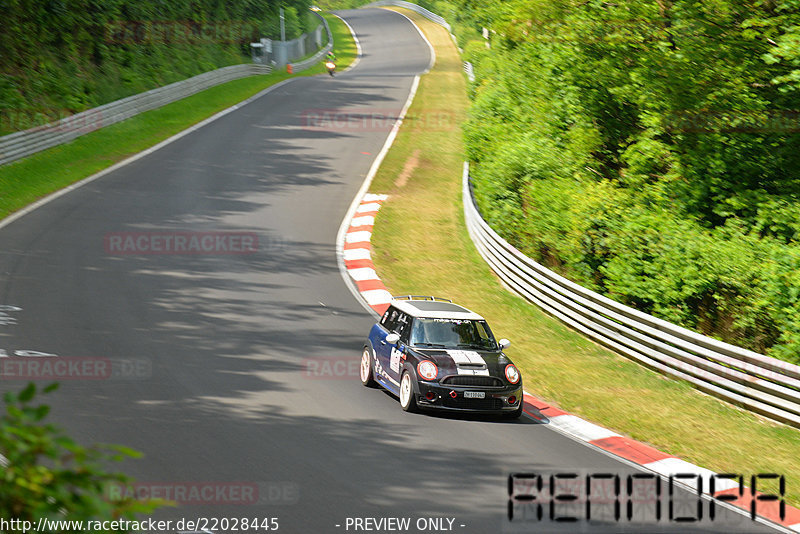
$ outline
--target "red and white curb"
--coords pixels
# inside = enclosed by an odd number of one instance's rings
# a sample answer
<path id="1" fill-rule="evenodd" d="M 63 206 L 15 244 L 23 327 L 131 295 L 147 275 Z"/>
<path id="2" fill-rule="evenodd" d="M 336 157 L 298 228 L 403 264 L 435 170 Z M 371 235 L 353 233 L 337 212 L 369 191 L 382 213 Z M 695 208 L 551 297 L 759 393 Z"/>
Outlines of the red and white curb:
<path id="1" fill-rule="evenodd" d="M 665 477 L 688 474 L 701 475 L 705 494 L 718 498 L 722 496 L 728 504 L 735 506 L 750 513 L 754 501 L 757 507 L 757 516 L 782 526 L 791 531 L 800 532 L 800 509 L 785 505 L 783 520 L 781 516 L 779 502 L 758 499 L 763 493 L 756 491 L 754 495 L 748 487 L 740 496 L 739 483 L 731 479 L 715 478 L 715 491 L 712 496 L 708 490 L 711 477 L 718 474 L 706 469 L 695 465 L 577 417 L 552 406 L 526 392 L 524 396 L 525 412 L 532 417 L 541 421 L 546 421 L 548 425 L 575 439 L 589 444 Z M 732 501 L 728 496 L 736 496 Z"/>
<path id="2" fill-rule="evenodd" d="M 699 475 L 703 482 L 704 494 L 715 497 L 734 496 L 733 500 L 725 500 L 726 504 L 738 507 L 749 515 L 754 501 L 757 507 L 757 516 L 781 526 L 787 532 L 800 532 L 800 509 L 785 506 L 782 520 L 779 502 L 758 499 L 763 493 L 745 488 L 741 495 L 738 481 L 725 478 L 715 478 L 715 491 L 712 496 L 708 490 L 711 478 L 716 473 L 594 424 L 559 409 L 526 392 L 524 396 L 524 409 L 525 413 L 577 441 L 583 442 L 664 477 L 675 475 Z M 352 281 L 358 293 L 372 310 L 382 316 L 393 298 L 379 277 L 371 257 L 371 239 L 376 215 L 388 195 L 363 194 L 344 235 L 342 255 L 347 274 Z"/>
<path id="3" fill-rule="evenodd" d="M 388 307 L 392 297 L 376 273 L 371 257 L 371 236 L 375 218 L 383 202 L 387 199 L 387 195 L 365 194 L 357 208 L 345 235 L 342 254 L 346 271 L 349 276 L 353 281 L 360 295 L 373 310 L 382 315 Z"/>

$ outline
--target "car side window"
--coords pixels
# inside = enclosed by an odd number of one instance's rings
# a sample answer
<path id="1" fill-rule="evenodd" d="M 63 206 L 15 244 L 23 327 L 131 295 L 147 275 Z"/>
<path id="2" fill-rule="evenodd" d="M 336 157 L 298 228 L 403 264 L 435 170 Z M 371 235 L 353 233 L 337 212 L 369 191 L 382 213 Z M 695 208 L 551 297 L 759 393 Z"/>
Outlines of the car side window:
<path id="1" fill-rule="evenodd" d="M 408 344 L 411 327 L 411 319 L 404 313 L 400 313 L 398 317 L 397 324 L 395 328 L 395 332 L 399 334 L 400 338 L 403 343 Z"/>
<path id="2" fill-rule="evenodd" d="M 389 332 L 392 332 L 395 328 L 397 321 L 398 314 L 398 310 L 394 307 L 390 307 L 384 315 L 381 321 L 381 325 Z"/>
<path id="3" fill-rule="evenodd" d="M 410 344 L 413 345 L 426 342 L 425 330 L 423 321 L 419 319 L 414 319 L 411 332 Z"/>

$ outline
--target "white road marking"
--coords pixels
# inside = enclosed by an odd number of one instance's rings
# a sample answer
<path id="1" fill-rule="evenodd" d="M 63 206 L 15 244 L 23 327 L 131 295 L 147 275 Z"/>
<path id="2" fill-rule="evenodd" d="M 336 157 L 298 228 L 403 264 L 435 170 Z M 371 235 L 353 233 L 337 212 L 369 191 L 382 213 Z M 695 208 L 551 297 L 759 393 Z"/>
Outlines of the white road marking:
<path id="1" fill-rule="evenodd" d="M 55 354 L 30 350 L 15 350 L 12 354 L 16 357 L 56 357 L 59 355 Z M 7 350 L 3 349 L 0 349 L 0 358 L 6 358 L 10 357 Z"/>
<path id="2" fill-rule="evenodd" d="M 50 353 L 28 350 L 16 350 L 13 355 L 20 357 L 57 357 L 58 355 Z"/>
<path id="3" fill-rule="evenodd" d="M 9 314 L 14 312 L 18 312 L 22 310 L 22 308 L 16 306 L 8 305 L 0 305 L 0 326 L 9 326 L 17 324 L 16 318 Z"/>

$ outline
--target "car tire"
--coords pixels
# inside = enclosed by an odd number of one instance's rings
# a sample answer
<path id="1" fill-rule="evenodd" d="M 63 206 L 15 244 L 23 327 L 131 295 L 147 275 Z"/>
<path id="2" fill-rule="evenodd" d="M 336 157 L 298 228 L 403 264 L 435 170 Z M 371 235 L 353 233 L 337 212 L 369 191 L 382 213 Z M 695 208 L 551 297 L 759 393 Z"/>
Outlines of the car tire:
<path id="1" fill-rule="evenodd" d="M 413 379 L 410 373 L 407 371 L 402 374 L 400 385 L 400 395 L 399 393 L 401 407 L 404 411 L 413 413 L 418 411 L 418 409 L 414 391 Z"/>
<path id="2" fill-rule="evenodd" d="M 374 379 L 373 362 L 371 352 L 368 346 L 365 346 L 362 355 L 360 366 L 360 377 L 362 384 L 366 387 L 374 387 L 377 385 Z"/>

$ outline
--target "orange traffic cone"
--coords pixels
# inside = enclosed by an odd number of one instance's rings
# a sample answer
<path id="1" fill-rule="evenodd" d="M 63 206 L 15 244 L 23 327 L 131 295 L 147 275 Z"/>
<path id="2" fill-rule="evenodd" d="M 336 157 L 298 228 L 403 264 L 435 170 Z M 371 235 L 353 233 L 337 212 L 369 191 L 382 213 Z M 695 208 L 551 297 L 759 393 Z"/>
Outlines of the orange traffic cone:
<path id="1" fill-rule="evenodd" d="M 292 64 L 287 64 L 286 69 L 288 74 L 293 74 L 293 69 Z"/>

